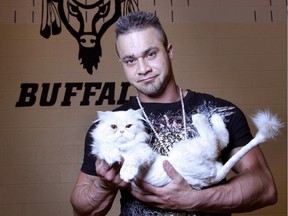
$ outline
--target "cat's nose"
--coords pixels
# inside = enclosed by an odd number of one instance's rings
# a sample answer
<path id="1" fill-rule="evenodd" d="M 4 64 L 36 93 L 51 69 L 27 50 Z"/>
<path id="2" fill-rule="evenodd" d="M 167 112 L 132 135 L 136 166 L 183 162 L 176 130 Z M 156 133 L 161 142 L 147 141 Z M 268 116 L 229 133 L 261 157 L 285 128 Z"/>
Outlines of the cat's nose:
<path id="1" fill-rule="evenodd" d="M 120 133 L 123 134 L 124 132 L 124 130 L 121 130 Z"/>

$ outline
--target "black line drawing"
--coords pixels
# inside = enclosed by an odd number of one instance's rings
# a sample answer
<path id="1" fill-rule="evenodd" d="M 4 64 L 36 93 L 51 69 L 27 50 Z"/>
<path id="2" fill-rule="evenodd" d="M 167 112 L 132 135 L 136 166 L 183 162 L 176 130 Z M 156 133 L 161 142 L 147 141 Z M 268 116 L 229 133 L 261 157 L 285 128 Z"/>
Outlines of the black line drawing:
<path id="1" fill-rule="evenodd" d="M 61 33 L 62 23 L 70 33 L 77 41 L 79 45 L 79 51 L 78 58 L 83 66 L 89 74 L 93 74 L 93 69 L 97 70 L 102 54 L 101 44 L 100 42 L 102 37 L 108 28 L 122 15 L 139 10 L 138 5 L 138 1 L 134 0 L 94 0 L 90 1 L 84 0 L 42 0 L 42 16 L 40 33 L 43 37 L 48 39 L 52 35 L 56 35 Z M 91 22 L 87 22 L 87 13 L 92 14 Z M 97 23 L 101 21 L 101 27 Z"/>

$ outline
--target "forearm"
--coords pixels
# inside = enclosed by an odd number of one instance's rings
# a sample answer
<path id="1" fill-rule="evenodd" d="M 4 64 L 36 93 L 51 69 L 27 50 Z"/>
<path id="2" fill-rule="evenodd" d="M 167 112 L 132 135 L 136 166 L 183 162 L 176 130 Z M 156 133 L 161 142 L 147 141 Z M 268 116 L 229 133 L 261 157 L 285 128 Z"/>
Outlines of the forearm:
<path id="1" fill-rule="evenodd" d="M 117 189 L 112 190 L 105 187 L 100 179 L 101 178 L 97 178 L 91 183 L 85 183 L 77 185 L 77 183 L 75 186 L 72 192 L 71 197 L 71 203 L 73 207 L 74 211 L 74 215 L 80 216 L 83 215 L 87 216 L 88 215 L 94 216 L 101 215 L 106 215 L 107 213 L 110 209 L 117 193 Z"/>
<path id="2" fill-rule="evenodd" d="M 272 177 L 269 173 L 265 174 L 259 170 L 247 170 L 233 177 L 226 183 L 222 185 L 202 190 L 203 191 L 195 191 L 195 193 L 191 193 L 192 198 L 190 200 L 197 201 L 190 206 L 193 206 L 193 210 L 208 212 L 220 212 L 227 213 L 246 212 L 251 211 L 270 205 L 275 204 L 277 200 L 277 192 Z"/>

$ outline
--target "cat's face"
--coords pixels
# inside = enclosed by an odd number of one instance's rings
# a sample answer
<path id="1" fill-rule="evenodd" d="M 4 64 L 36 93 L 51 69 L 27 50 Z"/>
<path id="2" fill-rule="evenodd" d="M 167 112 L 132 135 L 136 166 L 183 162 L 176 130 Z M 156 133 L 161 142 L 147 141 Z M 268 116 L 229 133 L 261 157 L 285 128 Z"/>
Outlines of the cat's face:
<path id="1" fill-rule="evenodd" d="M 100 122 L 98 126 L 100 133 L 101 131 L 101 136 L 104 136 L 105 138 L 118 143 L 125 143 L 129 141 L 133 140 L 136 135 L 140 130 L 144 130 L 144 128 L 143 123 L 138 119 L 142 118 L 140 113 L 141 112 L 132 110 L 127 110 L 129 111 L 125 111 L 111 112 L 110 111 L 104 112 L 98 112 Z"/>

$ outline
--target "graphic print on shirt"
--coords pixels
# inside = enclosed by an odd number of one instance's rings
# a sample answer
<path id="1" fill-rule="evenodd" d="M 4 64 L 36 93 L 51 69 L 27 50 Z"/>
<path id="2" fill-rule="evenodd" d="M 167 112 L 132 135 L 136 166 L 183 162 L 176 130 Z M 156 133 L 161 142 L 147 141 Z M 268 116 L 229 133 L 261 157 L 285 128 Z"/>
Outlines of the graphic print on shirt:
<path id="1" fill-rule="evenodd" d="M 210 119 L 212 114 L 216 113 L 223 117 L 225 123 L 229 122 L 228 121 L 227 117 L 233 114 L 235 107 L 231 106 L 218 107 L 208 102 L 204 102 L 203 104 L 195 108 L 188 113 L 186 113 L 186 119 L 187 131 L 184 130 L 183 122 L 182 117 L 182 111 L 181 109 L 175 112 L 171 111 L 171 110 L 157 116 L 152 113 L 148 116 L 158 135 L 165 147 L 173 147 L 173 143 L 177 142 L 185 138 L 185 133 L 187 133 L 187 138 L 190 139 L 198 136 L 197 130 L 194 126 L 192 120 L 192 115 L 198 113 L 204 114 Z M 150 144 L 153 150 L 154 151 L 162 155 L 165 155 L 165 150 L 163 146 L 161 146 L 159 141 L 154 134 Z M 150 133 L 153 133 L 151 129 Z"/>

